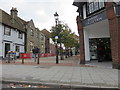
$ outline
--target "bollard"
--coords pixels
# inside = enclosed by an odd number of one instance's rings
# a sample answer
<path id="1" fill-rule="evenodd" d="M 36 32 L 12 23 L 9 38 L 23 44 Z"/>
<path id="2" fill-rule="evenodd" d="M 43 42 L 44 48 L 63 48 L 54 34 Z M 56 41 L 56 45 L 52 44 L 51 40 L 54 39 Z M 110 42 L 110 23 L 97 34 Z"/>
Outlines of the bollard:
<path id="1" fill-rule="evenodd" d="M 37 64 L 39 64 L 40 53 L 38 53 L 38 57 Z"/>
<path id="2" fill-rule="evenodd" d="M 22 64 L 24 64 L 24 53 L 22 53 Z"/>
<path id="3" fill-rule="evenodd" d="M 10 53 L 8 53 L 8 63 L 10 63 Z"/>

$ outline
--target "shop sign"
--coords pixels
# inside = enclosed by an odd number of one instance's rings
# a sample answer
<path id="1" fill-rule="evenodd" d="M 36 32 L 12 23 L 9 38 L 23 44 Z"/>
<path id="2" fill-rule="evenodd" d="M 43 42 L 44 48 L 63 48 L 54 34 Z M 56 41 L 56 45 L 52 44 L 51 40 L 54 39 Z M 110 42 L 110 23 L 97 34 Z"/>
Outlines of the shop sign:
<path id="1" fill-rule="evenodd" d="M 83 26 L 87 26 L 95 23 L 103 20 L 107 19 L 107 16 L 105 11 L 103 12 L 98 14 L 90 17 L 82 21 L 83 25 Z"/>

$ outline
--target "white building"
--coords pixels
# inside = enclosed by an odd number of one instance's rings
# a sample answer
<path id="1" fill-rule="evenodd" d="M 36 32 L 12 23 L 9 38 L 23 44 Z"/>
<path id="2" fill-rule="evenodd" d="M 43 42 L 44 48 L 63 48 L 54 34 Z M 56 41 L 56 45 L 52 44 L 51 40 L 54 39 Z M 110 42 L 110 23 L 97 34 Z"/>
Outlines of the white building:
<path id="1" fill-rule="evenodd" d="M 1 18 L 0 21 L 1 19 L 0 24 L 0 57 L 1 57 L 5 58 L 7 53 L 9 52 L 7 51 L 15 51 L 16 53 L 17 54 L 25 52 L 25 27 L 24 27 L 26 22 L 18 17 L 17 14 L 18 10 L 17 12 L 16 8 L 12 8 L 11 13 L 10 15 L 5 12 L 4 11 L 0 9 L 0 13 L 1 11 L 0 15 L 2 15 L 0 18 Z"/>

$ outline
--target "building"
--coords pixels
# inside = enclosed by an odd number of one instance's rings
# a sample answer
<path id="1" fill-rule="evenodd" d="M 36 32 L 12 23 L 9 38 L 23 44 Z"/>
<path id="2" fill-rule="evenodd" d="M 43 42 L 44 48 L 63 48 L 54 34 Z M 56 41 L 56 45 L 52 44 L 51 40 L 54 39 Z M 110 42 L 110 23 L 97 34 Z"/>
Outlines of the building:
<path id="1" fill-rule="evenodd" d="M 26 21 L 17 16 L 18 12 L 16 8 L 12 8 L 11 10 L 11 14 L 10 15 L 4 11 L 0 9 L 0 52 L 1 50 L 0 54 L 0 58 L 1 57 L 5 58 L 9 50 L 10 51 L 15 51 L 18 57 L 20 54 L 21 53 L 32 53 L 32 49 L 35 47 L 36 47 L 40 48 L 41 52 L 41 53 L 45 53 L 45 35 L 37 28 L 36 28 L 32 19 L 30 21 Z"/>
<path id="2" fill-rule="evenodd" d="M 31 20 L 27 22 L 26 30 L 27 36 L 26 42 L 27 42 L 26 46 L 27 50 L 26 48 L 27 53 L 32 53 L 32 49 L 35 47 L 36 47 L 40 48 L 41 52 L 41 53 L 45 53 L 45 44 L 44 46 L 45 42 L 45 37 L 43 33 L 37 28 L 35 26 L 33 20 Z"/>
<path id="3" fill-rule="evenodd" d="M 56 49 L 55 44 L 51 38 L 50 39 L 50 53 L 56 54 Z"/>
<path id="4" fill-rule="evenodd" d="M 39 44 L 41 51 L 42 54 L 45 53 L 45 36 L 40 30 L 39 33 L 40 38 L 39 36 L 40 39 L 39 40 L 40 43 Z"/>
<path id="5" fill-rule="evenodd" d="M 45 36 L 39 29 L 35 27 L 33 20 L 31 20 L 27 22 L 26 33 L 27 31 L 27 37 L 26 41 L 27 43 L 26 42 L 27 53 L 32 53 L 32 49 L 35 47 L 36 47 L 40 48 L 41 52 L 41 53 L 45 53 Z"/>
<path id="6" fill-rule="evenodd" d="M 41 31 L 45 36 L 45 53 L 50 53 L 50 32 L 48 30 L 44 29 Z"/>
<path id="7" fill-rule="evenodd" d="M 18 12 L 16 8 L 12 8 L 10 12 L 10 14 L 9 14 L 4 11 L 0 9 L 0 57 L 5 58 L 9 50 L 10 51 L 14 51 L 18 54 L 16 55 L 19 55 L 19 53 L 24 53 L 25 51 L 25 44 L 26 32 L 25 25 L 26 27 L 26 22 L 20 18 L 19 18 L 17 14 L 18 14 Z"/>
<path id="8" fill-rule="evenodd" d="M 89 61 L 93 59 L 97 59 L 98 61 L 111 60 L 113 65 L 113 68 L 119 68 L 120 70 L 120 47 L 119 49 L 120 43 L 120 11 L 120 2 L 106 2 L 103 0 L 86 0 L 86 2 L 79 2 L 75 0 L 73 4 L 74 5 L 78 7 L 78 9 L 77 11 L 79 14 L 76 19 L 77 24 L 78 28 L 79 37 L 80 43 L 80 63 L 83 64 L 87 61 Z M 102 53 L 102 56 L 101 55 L 100 53 Z M 104 57 L 102 58 L 100 57 Z"/>

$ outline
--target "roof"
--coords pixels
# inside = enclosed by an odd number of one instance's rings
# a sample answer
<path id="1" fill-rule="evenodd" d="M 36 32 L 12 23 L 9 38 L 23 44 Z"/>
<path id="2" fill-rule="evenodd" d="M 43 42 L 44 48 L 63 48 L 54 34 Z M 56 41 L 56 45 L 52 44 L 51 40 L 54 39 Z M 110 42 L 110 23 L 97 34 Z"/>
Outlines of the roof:
<path id="1" fill-rule="evenodd" d="M 45 36 L 46 36 L 50 38 L 50 32 L 48 30 L 44 29 L 41 31 Z"/>
<path id="2" fill-rule="evenodd" d="M 84 3 L 88 1 L 89 0 L 74 0 L 73 5 L 79 7 L 80 6 L 81 7 Z"/>
<path id="3" fill-rule="evenodd" d="M 22 31 L 25 32 L 25 26 L 27 22 L 20 18 L 16 16 L 17 17 L 11 18 L 13 17 L 4 11 L 0 9 L 1 14 L 0 12 L 1 17 L 0 15 L 0 21 L 1 23 L 11 27 Z"/>

